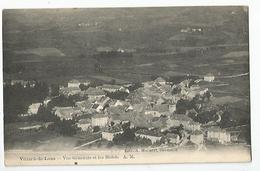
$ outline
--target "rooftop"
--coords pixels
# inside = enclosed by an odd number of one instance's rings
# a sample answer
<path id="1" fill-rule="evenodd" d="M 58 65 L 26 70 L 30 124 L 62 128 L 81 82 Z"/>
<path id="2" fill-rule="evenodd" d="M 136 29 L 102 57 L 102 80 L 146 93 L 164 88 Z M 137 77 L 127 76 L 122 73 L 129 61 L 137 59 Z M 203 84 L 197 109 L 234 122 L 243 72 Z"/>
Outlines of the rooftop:
<path id="1" fill-rule="evenodd" d="M 75 79 L 73 79 L 68 82 L 70 83 L 80 83 L 80 81 Z"/>
<path id="2" fill-rule="evenodd" d="M 86 90 L 86 94 L 91 95 L 106 95 L 106 94 L 103 90 L 91 87 Z"/>
<path id="3" fill-rule="evenodd" d="M 119 126 L 113 126 L 111 127 L 106 128 L 101 132 L 107 132 L 111 133 L 120 132 L 122 131 L 122 128 Z"/>
<path id="4" fill-rule="evenodd" d="M 138 134 L 142 134 L 151 136 L 162 137 L 163 135 L 164 134 L 160 133 L 161 132 L 156 129 L 152 130 L 142 129 L 140 129 L 135 132 Z"/>
<path id="5" fill-rule="evenodd" d="M 193 121 L 191 118 L 183 114 L 175 114 L 171 116 L 172 121 L 173 120 L 177 120 L 188 121 Z"/>
<path id="6" fill-rule="evenodd" d="M 88 118 L 84 118 L 86 119 L 80 119 L 78 122 L 78 124 L 87 124 L 91 123 L 91 120 Z"/>
<path id="7" fill-rule="evenodd" d="M 113 89 L 119 89 L 123 86 L 117 85 L 105 84 L 101 86 L 98 87 L 102 88 Z"/>
<path id="8" fill-rule="evenodd" d="M 109 116 L 102 114 L 96 114 L 91 118 L 105 118 Z"/>

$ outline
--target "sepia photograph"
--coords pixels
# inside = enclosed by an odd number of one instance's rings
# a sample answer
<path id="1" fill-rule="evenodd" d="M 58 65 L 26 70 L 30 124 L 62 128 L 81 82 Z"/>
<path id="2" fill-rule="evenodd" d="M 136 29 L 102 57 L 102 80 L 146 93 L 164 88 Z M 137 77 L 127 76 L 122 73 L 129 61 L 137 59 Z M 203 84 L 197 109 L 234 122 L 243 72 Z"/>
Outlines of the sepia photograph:
<path id="1" fill-rule="evenodd" d="M 149 164 L 174 163 L 251 162 L 250 90 L 249 53 L 249 10 L 247 6 L 186 6 L 182 7 L 89 8 L 24 9 L 3 9 L 2 14 L 3 60 L 3 103 L 5 164 L 9 166 L 32 165 L 89 165 L 112 164 Z"/>

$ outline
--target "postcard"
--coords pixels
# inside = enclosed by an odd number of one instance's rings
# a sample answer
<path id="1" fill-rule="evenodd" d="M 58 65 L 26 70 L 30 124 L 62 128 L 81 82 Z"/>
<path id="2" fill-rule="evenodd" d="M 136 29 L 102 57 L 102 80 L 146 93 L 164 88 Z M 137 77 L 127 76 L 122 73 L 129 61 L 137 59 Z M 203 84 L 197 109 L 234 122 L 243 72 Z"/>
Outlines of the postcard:
<path id="1" fill-rule="evenodd" d="M 3 50 L 4 136 L 5 162 L 6 166 L 39 165 L 84 165 L 184 163 L 230 162 L 251 162 L 249 62 L 249 39 L 248 6 L 186 6 L 184 7 L 156 7 L 49 9 L 3 9 Z"/>

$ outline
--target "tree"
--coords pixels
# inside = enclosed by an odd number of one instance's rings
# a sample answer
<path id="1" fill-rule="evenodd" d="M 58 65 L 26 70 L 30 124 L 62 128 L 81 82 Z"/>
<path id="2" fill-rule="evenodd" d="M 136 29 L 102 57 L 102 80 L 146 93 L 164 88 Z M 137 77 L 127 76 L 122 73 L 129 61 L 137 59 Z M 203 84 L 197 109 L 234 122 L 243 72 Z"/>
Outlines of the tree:
<path id="1" fill-rule="evenodd" d="M 59 119 L 59 121 L 55 123 L 56 130 L 62 135 L 67 136 L 71 136 L 75 134 L 76 134 L 76 133 L 78 129 L 76 125 L 74 120 L 62 120 L 60 121 Z"/>
<path id="2" fill-rule="evenodd" d="M 50 96 L 58 96 L 59 94 L 59 85 L 57 84 L 51 84 L 50 89 Z"/>
<path id="3" fill-rule="evenodd" d="M 142 137 L 136 136 L 138 137 L 135 137 L 136 144 L 139 146 L 144 146 L 145 147 L 153 145 L 152 144 L 151 140 L 147 138 L 143 137 Z"/>
<path id="4" fill-rule="evenodd" d="M 133 83 L 129 88 L 128 87 L 129 91 L 133 91 L 141 87 L 143 87 L 142 83 L 138 82 L 135 83 Z"/>
<path id="5" fill-rule="evenodd" d="M 183 114 L 187 113 L 186 112 L 186 110 L 188 110 L 192 109 L 192 106 L 189 100 L 181 99 L 177 101 L 176 108 L 176 113 Z"/>
<path id="6" fill-rule="evenodd" d="M 81 90 L 82 91 L 88 90 L 87 89 L 91 86 L 87 85 L 89 86 L 82 84 L 80 84 L 79 87 Z"/>
<path id="7" fill-rule="evenodd" d="M 93 132 L 99 132 L 100 131 L 100 127 L 98 126 L 94 126 L 93 128 Z"/>
<path id="8" fill-rule="evenodd" d="M 103 84 L 99 81 L 95 80 L 91 82 L 89 86 L 95 88 L 102 85 Z"/>
<path id="9" fill-rule="evenodd" d="M 48 122 L 55 122 L 59 121 L 59 118 L 55 115 L 52 113 L 50 109 L 46 108 L 42 105 L 41 105 L 38 110 L 37 115 L 33 116 L 35 120 L 39 121 Z"/>

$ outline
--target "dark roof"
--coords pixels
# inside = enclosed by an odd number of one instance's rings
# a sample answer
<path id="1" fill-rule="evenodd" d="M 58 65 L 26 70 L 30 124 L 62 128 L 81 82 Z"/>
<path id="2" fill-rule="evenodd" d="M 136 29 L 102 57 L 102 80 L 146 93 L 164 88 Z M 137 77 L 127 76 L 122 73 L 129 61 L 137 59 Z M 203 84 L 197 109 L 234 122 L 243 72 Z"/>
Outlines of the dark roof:
<path id="1" fill-rule="evenodd" d="M 189 121 L 193 121 L 191 118 L 183 114 L 175 114 L 171 116 L 171 119 L 176 120 Z"/>
<path id="2" fill-rule="evenodd" d="M 87 118 L 85 119 L 81 119 L 77 122 L 80 124 L 87 124 L 91 123 L 91 120 Z"/>
<path id="3" fill-rule="evenodd" d="M 106 93 L 102 90 L 97 88 L 93 88 L 91 87 L 86 90 L 86 94 L 91 95 L 106 95 Z"/>
<path id="4" fill-rule="evenodd" d="M 163 136 L 162 132 L 161 134 L 160 131 L 156 129 L 154 130 L 140 129 L 135 132 L 138 134 L 142 134 L 146 135 L 159 137 Z"/>
<path id="5" fill-rule="evenodd" d="M 102 114 L 96 114 L 91 118 L 104 118 L 109 116 Z"/>
<path id="6" fill-rule="evenodd" d="M 108 132 L 113 133 L 122 131 L 122 128 L 119 126 L 111 126 L 113 127 L 109 127 L 103 130 L 103 132 Z"/>

